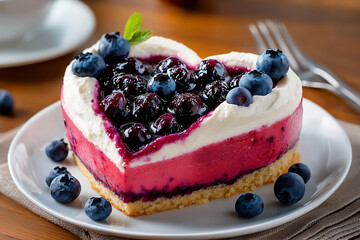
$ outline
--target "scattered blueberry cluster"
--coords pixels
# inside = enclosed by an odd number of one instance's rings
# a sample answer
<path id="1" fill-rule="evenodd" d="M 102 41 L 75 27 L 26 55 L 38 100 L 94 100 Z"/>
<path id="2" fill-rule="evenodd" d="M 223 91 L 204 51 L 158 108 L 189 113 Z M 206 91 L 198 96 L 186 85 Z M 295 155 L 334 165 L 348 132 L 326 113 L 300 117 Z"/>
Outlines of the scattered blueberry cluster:
<path id="1" fill-rule="evenodd" d="M 299 201 L 303 196 L 305 192 L 305 185 L 309 180 L 311 175 L 309 169 L 304 163 L 298 163 L 293 165 L 289 168 L 288 172 L 281 175 L 276 181 L 274 185 L 274 191 L 275 195 L 280 202 L 284 204 L 290 205 L 295 203 Z"/>
<path id="2" fill-rule="evenodd" d="M 274 185 L 274 192 L 277 199 L 282 203 L 286 205 L 290 205 L 295 203 L 301 200 L 305 192 L 305 185 L 309 180 L 311 175 L 309 168 L 305 164 L 301 163 L 297 163 L 292 165 L 289 169 L 287 173 L 282 174 L 276 181 Z M 264 204 L 260 196 L 256 194 L 252 193 L 246 193 L 241 195 L 235 204 L 236 213 L 240 216 L 245 218 L 249 218 L 257 216 L 262 213 L 264 208 Z"/>
<path id="3" fill-rule="evenodd" d="M 61 203 L 68 203 L 73 201 L 80 195 L 81 189 L 81 185 L 79 181 L 68 171 L 66 167 L 57 166 L 53 169 L 52 169 L 46 177 L 45 180 L 50 189 L 50 193 L 53 199 Z M 111 205 L 109 201 L 101 197 L 93 197 L 88 199 L 84 207 L 86 215 L 90 218 L 96 221 L 102 220 L 106 218 L 111 214 L 112 210 Z M 68 155 L 68 150 L 67 145 L 62 138 L 61 140 L 53 140 L 45 149 L 47 156 L 52 160 L 57 162 L 63 161 Z"/>
<path id="4" fill-rule="evenodd" d="M 280 50 L 276 50 L 268 49 L 265 53 L 261 54 L 258 58 L 256 64 L 256 69 L 241 76 L 238 83 L 238 87 L 233 88 L 228 94 L 226 98 L 228 103 L 233 104 L 240 106 L 249 106 L 253 101 L 252 96 L 257 95 L 264 96 L 270 93 L 272 89 L 287 73 L 289 69 L 289 62 L 286 56 Z"/>
<path id="5" fill-rule="evenodd" d="M 130 47 L 126 39 L 117 32 L 103 35 L 99 42 L 98 54 L 94 53 L 87 53 L 78 55 L 72 65 L 72 70 L 75 75 L 82 77 L 93 77 L 98 80 L 100 87 L 100 108 L 111 121 L 120 134 L 129 151 L 136 152 L 158 137 L 183 131 L 200 118 L 216 108 L 221 103 L 227 100 L 228 103 L 244 106 L 251 104 L 253 95 L 265 95 L 269 93 L 274 85 L 287 73 L 289 66 L 285 64 L 287 59 L 280 51 L 268 50 L 260 56 L 257 62 L 257 70 L 249 72 L 240 71 L 230 74 L 222 63 L 213 59 L 203 60 L 195 70 L 190 69 L 179 58 L 169 57 L 160 61 L 143 61 L 128 56 Z"/>

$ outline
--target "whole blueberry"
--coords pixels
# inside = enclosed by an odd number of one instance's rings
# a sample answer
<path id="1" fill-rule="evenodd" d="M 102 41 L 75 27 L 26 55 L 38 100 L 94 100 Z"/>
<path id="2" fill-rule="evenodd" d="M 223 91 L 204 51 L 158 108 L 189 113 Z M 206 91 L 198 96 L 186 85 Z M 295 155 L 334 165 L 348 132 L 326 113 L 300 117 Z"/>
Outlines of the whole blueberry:
<path id="1" fill-rule="evenodd" d="M 54 178 L 55 178 L 60 175 L 65 174 L 71 174 L 68 171 L 66 167 L 63 167 L 57 166 L 52 170 L 50 171 L 48 175 L 47 174 L 45 181 L 46 179 L 46 183 L 50 188 L 50 185 Z"/>
<path id="2" fill-rule="evenodd" d="M 79 195 L 81 190 L 81 186 L 78 180 L 74 177 L 69 174 L 62 174 L 53 179 L 53 180 L 50 185 L 50 193 L 53 198 L 54 199 L 59 202 L 63 203 L 67 203 L 71 202 L 76 199 Z"/>
<path id="3" fill-rule="evenodd" d="M 293 204 L 299 201 L 303 196 L 305 192 L 305 184 L 303 178 L 297 174 L 295 173 L 289 172 L 281 175 L 276 181 L 274 185 L 274 192 L 276 197 L 281 203 L 289 205 Z"/>
<path id="4" fill-rule="evenodd" d="M 240 216 L 246 218 L 251 218 L 260 215 L 263 211 L 264 205 L 263 201 L 259 195 L 252 193 L 245 193 L 240 196 L 236 202 L 235 207 L 236 213 Z"/>
<path id="5" fill-rule="evenodd" d="M 266 74 L 262 72 L 256 71 L 258 70 L 254 70 L 252 71 L 247 73 L 242 76 L 239 83 L 239 87 L 243 87 L 249 90 L 252 95 L 259 95 L 264 96 L 271 92 L 273 85 L 273 83 L 270 77 Z"/>
<path id="6" fill-rule="evenodd" d="M 132 58 L 126 58 L 124 62 L 118 63 L 114 69 L 114 73 L 126 73 L 137 74 L 142 75 L 146 73 L 146 69 L 144 64 L 139 60 L 131 57 Z"/>
<path id="7" fill-rule="evenodd" d="M 103 98 L 112 93 L 114 89 L 113 82 L 114 75 L 113 71 L 113 67 L 112 65 L 106 64 L 106 67 L 103 73 L 103 75 L 102 73 L 98 79 L 97 79 L 100 86 L 100 97 Z"/>
<path id="8" fill-rule="evenodd" d="M 241 78 L 245 73 L 245 72 L 237 75 L 230 81 L 229 86 L 231 89 L 239 86 L 239 83 Z"/>
<path id="9" fill-rule="evenodd" d="M 120 124 L 124 121 L 129 113 L 128 104 L 128 102 L 126 98 L 122 92 L 113 92 L 113 93 L 107 96 L 101 101 L 100 106 L 101 107 L 103 111 L 109 119 L 116 122 Z"/>
<path id="10" fill-rule="evenodd" d="M 130 74 L 120 74 L 122 75 L 115 76 L 113 79 L 113 85 L 115 90 L 121 90 L 127 97 L 132 98 L 144 93 L 146 93 L 147 89 L 146 85 L 146 81 L 143 77 Z"/>
<path id="11" fill-rule="evenodd" d="M 10 92 L 6 90 L 0 89 L 0 114 L 9 114 L 13 111 L 14 101 L 12 94 Z"/>
<path id="12" fill-rule="evenodd" d="M 282 79 L 287 73 L 289 69 L 289 61 L 287 57 L 283 54 L 281 50 L 276 50 L 268 49 L 265 53 L 261 54 L 258 58 L 256 64 L 256 69 L 265 73 L 270 76 L 273 81 L 274 85 L 278 83 L 280 79 Z"/>
<path id="13" fill-rule="evenodd" d="M 104 58 L 105 62 L 110 63 L 117 62 L 122 60 L 126 57 L 128 56 L 130 49 L 130 45 L 128 41 L 119 34 L 119 32 L 114 32 L 112 33 L 104 34 L 101 38 L 99 42 L 99 46 L 98 51 L 100 55 Z"/>
<path id="14" fill-rule="evenodd" d="M 52 160 L 56 162 L 60 162 L 62 161 L 66 158 L 68 154 L 68 150 L 67 143 L 64 142 L 64 139 L 60 139 L 62 140 L 53 140 L 50 144 L 46 146 L 45 151 L 47 156 Z"/>
<path id="15" fill-rule="evenodd" d="M 140 123 L 130 123 L 128 124 L 127 124 L 123 127 L 122 136 L 123 141 L 130 151 L 135 152 L 139 150 L 139 149 L 150 141 L 151 137 L 151 135 L 149 134 L 147 129 Z"/>
<path id="16" fill-rule="evenodd" d="M 150 129 L 153 134 L 163 136 L 168 134 L 175 133 L 179 132 L 183 130 L 183 126 L 179 123 L 177 121 L 175 117 L 171 114 L 167 113 L 168 114 L 164 114 L 157 119 L 151 126 Z"/>
<path id="17" fill-rule="evenodd" d="M 106 67 L 106 65 L 103 58 L 99 55 L 94 53 L 90 53 L 89 52 L 85 53 L 81 53 L 80 55 L 76 56 L 74 61 L 72 64 L 72 71 L 74 75 L 81 77 L 90 77 L 97 78 L 105 71 Z"/>
<path id="18" fill-rule="evenodd" d="M 293 164 L 289 169 L 288 172 L 292 172 L 297 174 L 301 176 L 306 184 L 309 180 L 311 176 L 310 170 L 308 166 L 302 163 L 295 163 L 297 164 Z"/>
<path id="19" fill-rule="evenodd" d="M 167 73 L 171 79 L 172 78 L 175 81 L 176 85 L 176 89 L 178 93 L 181 93 L 191 91 L 196 87 L 196 84 L 193 77 L 192 79 L 190 76 L 190 74 L 186 67 L 174 66 L 176 67 L 172 67 L 167 70 Z"/>
<path id="20" fill-rule="evenodd" d="M 166 74 L 162 73 L 158 73 L 151 77 L 147 85 L 147 86 L 150 91 L 155 93 L 164 98 L 168 98 L 174 95 L 176 90 L 176 85 L 175 81 Z"/>
<path id="21" fill-rule="evenodd" d="M 213 108 L 220 104 L 221 103 L 226 100 L 226 98 L 229 88 L 228 84 L 224 81 L 220 80 L 216 80 L 211 83 L 206 85 L 204 90 L 199 94 L 207 105 Z"/>
<path id="22" fill-rule="evenodd" d="M 201 98 L 197 95 L 192 93 L 183 93 L 178 95 L 177 95 L 173 100 L 171 104 L 171 110 L 174 114 L 176 118 L 182 121 L 188 121 L 186 120 L 192 121 L 196 119 L 201 116 L 201 114 L 207 110 L 203 107 Z"/>
<path id="23" fill-rule="evenodd" d="M 228 82 L 230 79 L 229 75 L 224 65 L 218 61 L 213 59 L 209 59 L 207 60 L 203 60 L 199 65 L 196 72 L 197 74 L 195 75 L 196 81 L 201 83 L 206 84 L 210 83 L 216 80 L 220 80 Z"/>
<path id="24" fill-rule="evenodd" d="M 166 73 L 168 70 L 169 69 L 176 66 L 177 67 L 185 68 L 186 70 L 186 65 L 179 59 L 175 57 L 169 57 L 163 60 L 156 66 L 155 71 L 157 73 Z"/>
<path id="25" fill-rule="evenodd" d="M 84 208 L 86 215 L 91 219 L 95 221 L 100 221 L 105 219 L 110 215 L 112 211 L 112 207 L 109 201 L 101 197 L 92 197 L 86 201 Z"/>
<path id="26" fill-rule="evenodd" d="M 204 86 L 208 83 L 205 78 L 201 78 L 200 76 L 202 75 L 198 72 L 200 71 L 196 69 L 189 74 L 190 76 L 189 78 L 191 83 L 193 83 L 194 88 L 191 89 L 187 92 L 191 92 L 196 93 L 201 92 L 204 88 Z"/>
<path id="27" fill-rule="evenodd" d="M 232 104 L 234 104 L 240 106 L 244 106 L 246 107 L 253 103 L 253 98 L 250 92 L 245 88 L 241 87 L 237 87 L 230 90 L 227 95 L 226 98 L 227 103 Z"/>
<path id="28" fill-rule="evenodd" d="M 133 103 L 132 108 L 132 114 L 135 120 L 145 123 L 147 123 L 150 121 L 154 120 L 159 116 L 160 116 L 163 111 L 163 106 L 162 102 L 160 98 L 157 94 L 153 93 L 146 93 L 136 97 Z"/>

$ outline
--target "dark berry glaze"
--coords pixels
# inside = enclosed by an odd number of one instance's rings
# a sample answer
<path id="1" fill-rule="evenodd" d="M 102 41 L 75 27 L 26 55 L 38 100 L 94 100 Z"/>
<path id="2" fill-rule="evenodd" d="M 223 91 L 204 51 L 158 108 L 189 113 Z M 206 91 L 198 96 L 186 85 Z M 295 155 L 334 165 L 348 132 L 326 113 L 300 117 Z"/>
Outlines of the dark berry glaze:
<path id="1" fill-rule="evenodd" d="M 154 66 L 158 64 L 160 62 L 164 60 L 170 56 L 160 55 L 152 55 L 152 56 L 145 58 L 136 58 L 145 64 L 148 65 Z M 192 70 L 196 69 L 197 66 L 193 66 L 188 64 L 185 62 L 184 63 L 186 66 L 187 70 Z"/>
<path id="2" fill-rule="evenodd" d="M 231 78 L 234 78 L 235 76 L 242 75 L 247 72 L 249 72 L 254 69 L 252 69 L 242 66 L 237 66 L 229 67 L 225 65 L 226 69 L 229 74 Z"/>
<path id="3" fill-rule="evenodd" d="M 98 82 L 95 87 L 95 94 L 92 104 L 93 111 L 102 117 L 107 134 L 115 142 L 120 154 L 123 158 L 125 163 L 129 163 L 133 159 L 148 155 L 159 150 L 166 144 L 183 140 L 207 118 L 211 116 L 213 111 L 222 101 L 227 92 L 236 86 L 236 82 L 229 86 L 229 82 L 251 70 L 243 67 L 227 67 L 218 62 L 217 67 L 221 65 L 224 71 L 225 77 L 215 81 L 224 81 L 223 85 L 211 81 L 220 76 L 218 72 L 213 76 L 208 66 L 207 72 L 202 72 L 201 79 L 197 82 L 196 75 L 200 70 L 195 66 L 190 66 L 176 58 L 158 55 L 144 59 L 136 58 L 123 59 L 124 62 L 108 65 L 104 74 L 97 78 Z M 175 78 L 180 75 L 173 75 L 175 68 L 184 68 L 180 79 L 174 79 L 177 87 L 176 92 L 169 97 L 160 96 L 152 92 L 145 86 L 153 76 L 159 73 L 168 74 L 170 78 Z M 176 127 L 171 126 L 165 131 L 159 131 L 160 135 L 152 131 L 151 126 L 165 114 L 172 114 L 175 120 L 170 123 L 176 122 Z M 117 92 L 122 92 L 123 96 L 121 107 L 121 111 L 116 111 L 117 115 L 110 114 L 106 109 L 114 109 L 113 106 L 106 106 L 116 101 L 108 100 L 112 96 L 118 96 Z M 127 70 L 132 73 L 123 72 L 123 67 L 119 71 L 117 67 L 127 65 Z M 141 123 L 142 131 L 134 131 L 133 127 L 139 127 Z M 128 90 L 140 88 L 138 93 Z M 130 135 L 126 132 L 137 133 Z M 130 86 L 137 83 L 136 87 Z M 206 79 L 210 80 L 207 84 Z"/>

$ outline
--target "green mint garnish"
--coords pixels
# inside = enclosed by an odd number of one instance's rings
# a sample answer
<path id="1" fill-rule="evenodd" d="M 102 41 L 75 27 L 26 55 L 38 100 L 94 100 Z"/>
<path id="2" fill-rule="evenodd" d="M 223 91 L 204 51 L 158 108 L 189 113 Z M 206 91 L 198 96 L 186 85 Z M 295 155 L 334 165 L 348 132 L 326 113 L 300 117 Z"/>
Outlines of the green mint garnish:
<path id="1" fill-rule="evenodd" d="M 141 17 L 139 13 L 135 13 L 131 15 L 127 22 L 125 26 L 124 37 L 125 38 L 129 41 L 133 36 L 136 31 L 139 31 L 142 25 L 142 21 Z"/>
<path id="2" fill-rule="evenodd" d="M 149 30 L 140 30 L 134 33 L 132 38 L 130 39 L 132 40 L 128 40 L 129 44 L 131 45 L 135 45 L 147 40 L 148 39 L 151 37 L 151 31 Z"/>
<path id="3" fill-rule="evenodd" d="M 151 31 L 149 30 L 140 30 L 140 29 L 142 25 L 142 21 L 141 17 L 139 13 L 135 13 L 130 16 L 130 17 L 126 24 L 124 34 L 124 38 L 128 41 L 130 45 L 133 45 L 138 44 L 144 41 L 145 41 L 151 37 Z"/>

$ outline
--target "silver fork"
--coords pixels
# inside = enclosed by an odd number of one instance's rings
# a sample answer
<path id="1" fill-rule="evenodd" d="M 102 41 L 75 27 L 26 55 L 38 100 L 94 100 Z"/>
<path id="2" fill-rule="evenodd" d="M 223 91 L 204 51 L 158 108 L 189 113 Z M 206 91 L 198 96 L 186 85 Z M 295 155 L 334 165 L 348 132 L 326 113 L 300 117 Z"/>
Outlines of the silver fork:
<path id="1" fill-rule="evenodd" d="M 302 85 L 306 87 L 319 88 L 328 90 L 342 97 L 354 106 L 354 108 L 360 113 L 360 95 L 337 77 L 337 76 L 324 67 L 319 65 L 303 54 L 292 39 L 285 26 L 283 23 L 276 23 L 270 20 L 266 20 L 265 22 L 260 21 L 256 24 L 250 24 L 249 28 L 256 42 L 259 52 L 265 52 L 268 48 L 277 49 L 281 49 L 288 58 L 292 69 L 296 72 L 302 81 Z"/>

